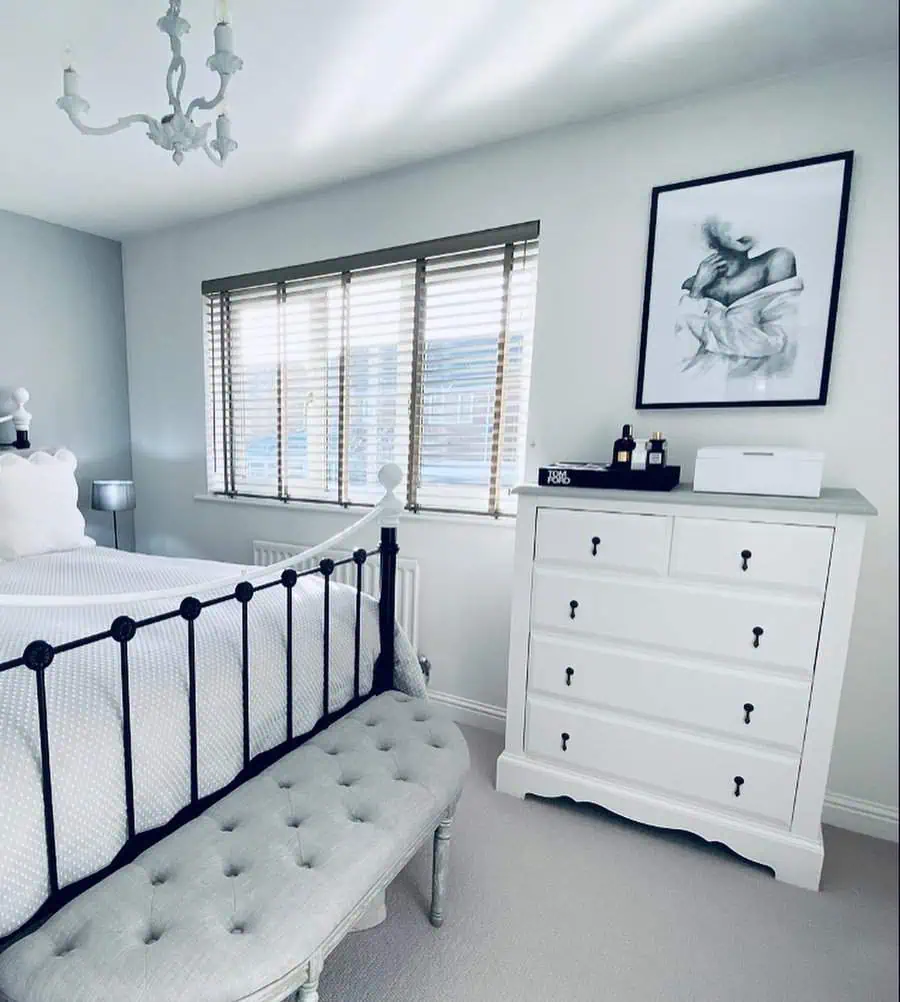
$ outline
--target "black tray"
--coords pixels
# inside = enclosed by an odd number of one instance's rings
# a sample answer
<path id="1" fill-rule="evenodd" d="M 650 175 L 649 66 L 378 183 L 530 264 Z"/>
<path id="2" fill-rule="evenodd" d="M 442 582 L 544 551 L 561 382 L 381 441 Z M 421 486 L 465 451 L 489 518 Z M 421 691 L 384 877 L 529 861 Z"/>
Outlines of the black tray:
<path id="1" fill-rule="evenodd" d="M 680 481 L 681 466 L 676 465 L 639 470 L 608 468 L 598 464 L 570 464 L 560 463 L 538 468 L 538 485 L 545 486 L 667 492 L 677 487 Z"/>

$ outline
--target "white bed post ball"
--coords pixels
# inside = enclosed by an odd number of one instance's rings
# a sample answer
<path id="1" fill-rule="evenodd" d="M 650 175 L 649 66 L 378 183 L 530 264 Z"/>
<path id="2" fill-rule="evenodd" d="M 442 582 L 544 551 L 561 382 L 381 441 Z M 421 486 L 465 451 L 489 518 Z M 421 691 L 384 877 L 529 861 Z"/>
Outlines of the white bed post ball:
<path id="1" fill-rule="evenodd" d="M 393 493 L 403 480 L 403 472 L 399 466 L 393 463 L 388 463 L 381 468 L 378 475 L 378 479 L 385 491 L 385 495 L 380 503 L 382 528 L 397 528 L 399 524 L 399 519 L 404 509 L 404 502 Z"/>
<path id="2" fill-rule="evenodd" d="M 12 392 L 12 400 L 15 406 L 12 416 L 14 428 L 18 431 L 29 431 L 32 418 L 32 414 L 24 408 L 30 398 L 29 392 L 25 389 L 21 387 Z"/>

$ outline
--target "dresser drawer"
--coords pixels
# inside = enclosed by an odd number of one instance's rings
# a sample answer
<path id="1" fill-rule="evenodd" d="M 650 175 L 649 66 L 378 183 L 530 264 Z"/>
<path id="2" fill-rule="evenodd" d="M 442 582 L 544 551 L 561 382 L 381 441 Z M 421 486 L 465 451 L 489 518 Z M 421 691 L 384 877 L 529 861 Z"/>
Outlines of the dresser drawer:
<path id="1" fill-rule="evenodd" d="M 781 746 L 799 752 L 803 746 L 811 683 L 778 678 L 755 672 L 739 672 L 670 659 L 643 652 L 581 642 L 563 642 L 546 635 L 532 635 L 528 679 L 528 692 L 544 694 L 582 706 L 588 704 L 721 734 L 726 737 Z"/>
<path id="2" fill-rule="evenodd" d="M 537 566 L 534 572 L 532 611 L 534 626 L 554 629 L 570 636 L 585 634 L 645 644 L 743 662 L 748 665 L 771 665 L 811 673 L 816 656 L 822 603 L 817 599 L 697 586 L 671 582 L 595 576 Z"/>
<path id="3" fill-rule="evenodd" d="M 650 724 L 637 724 L 611 715 L 567 708 L 560 704 L 529 697 L 527 707 L 526 750 L 529 755 L 553 761 L 575 770 L 593 772 L 689 800 L 699 801 L 787 826 L 791 823 L 800 756 L 763 751 L 665 730 Z"/>
<path id="4" fill-rule="evenodd" d="M 712 580 L 762 586 L 771 585 L 811 590 L 824 594 L 830 559 L 833 531 L 829 528 L 686 518 L 675 518 L 670 573 L 674 577 Z"/>
<path id="5" fill-rule="evenodd" d="M 538 509 L 535 560 L 561 562 L 588 568 L 615 569 L 665 576 L 668 566 L 672 519 L 665 516 L 639 515 L 605 512 L 574 511 L 558 509 Z"/>

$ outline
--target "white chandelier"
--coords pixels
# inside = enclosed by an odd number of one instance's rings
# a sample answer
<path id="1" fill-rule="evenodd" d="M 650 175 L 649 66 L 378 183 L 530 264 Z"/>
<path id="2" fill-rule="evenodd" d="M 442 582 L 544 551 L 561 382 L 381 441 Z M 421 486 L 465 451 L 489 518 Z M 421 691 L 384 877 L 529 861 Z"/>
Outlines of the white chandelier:
<path id="1" fill-rule="evenodd" d="M 173 154 L 172 158 L 178 166 L 183 162 L 185 152 L 202 148 L 215 165 L 221 166 L 238 145 L 231 137 L 231 123 L 224 108 L 216 118 L 216 139 L 206 140 L 211 123 L 194 124 L 192 115 L 197 110 L 211 110 L 222 105 L 231 77 L 242 68 L 243 62 L 233 51 L 233 33 L 227 0 L 216 0 L 217 23 L 214 32 L 215 52 L 207 61 L 207 66 L 220 77 L 219 90 L 212 99 L 194 98 L 184 110 L 181 99 L 187 70 L 180 39 L 190 31 L 190 23 L 180 16 L 182 0 L 169 0 L 168 12 L 156 22 L 161 32 L 169 36 L 172 56 L 166 79 L 168 98 L 172 111 L 158 120 L 150 115 L 136 114 L 120 118 L 113 125 L 98 128 L 85 125 L 80 118 L 90 110 L 89 103 L 80 96 L 78 74 L 68 58 L 63 73 L 63 96 L 56 102 L 79 131 L 86 135 L 109 135 L 123 130 L 134 124 L 144 123 L 148 128 L 148 137 L 159 146 Z"/>

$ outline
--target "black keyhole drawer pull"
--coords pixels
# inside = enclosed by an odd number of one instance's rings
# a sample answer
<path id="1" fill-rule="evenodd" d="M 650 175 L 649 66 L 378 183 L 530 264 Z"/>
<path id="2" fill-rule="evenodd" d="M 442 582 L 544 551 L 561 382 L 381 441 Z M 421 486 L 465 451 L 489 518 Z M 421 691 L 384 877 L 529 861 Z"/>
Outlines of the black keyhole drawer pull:
<path id="1" fill-rule="evenodd" d="M 746 572 L 749 568 L 749 561 L 752 556 L 752 552 L 747 549 L 742 550 L 740 555 L 742 559 L 742 570 Z"/>
<path id="2" fill-rule="evenodd" d="M 563 752 L 567 751 L 567 746 L 570 739 L 570 734 L 564 731 L 561 735 L 561 745 Z"/>
<path id="3" fill-rule="evenodd" d="M 741 789 L 745 781 L 742 776 L 735 776 L 734 779 L 735 788 L 734 789 L 734 797 L 741 797 Z"/>
<path id="4" fill-rule="evenodd" d="M 752 632 L 754 636 L 753 647 L 758 649 L 760 645 L 760 639 L 764 633 L 764 629 L 758 626 L 753 628 Z"/>
<path id="5" fill-rule="evenodd" d="M 571 686 L 574 673 L 574 669 L 571 667 L 567 667 L 565 671 L 566 679 L 566 685 Z"/>
<path id="6" fill-rule="evenodd" d="M 755 710 L 754 704 L 748 702 L 743 705 L 744 713 L 744 723 L 748 725 L 751 723 L 751 713 Z"/>
<path id="7" fill-rule="evenodd" d="M 576 610 L 579 604 L 577 600 L 571 600 L 569 604 L 570 606 L 570 618 L 574 620 L 576 617 Z"/>
<path id="8" fill-rule="evenodd" d="M 598 547 L 601 543 L 601 539 L 597 536 L 593 536 L 591 541 L 592 545 L 592 556 L 596 556 L 598 551 Z"/>

